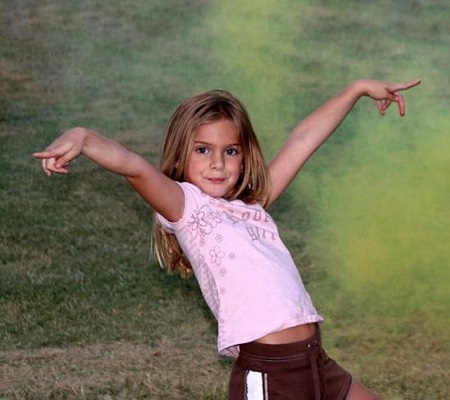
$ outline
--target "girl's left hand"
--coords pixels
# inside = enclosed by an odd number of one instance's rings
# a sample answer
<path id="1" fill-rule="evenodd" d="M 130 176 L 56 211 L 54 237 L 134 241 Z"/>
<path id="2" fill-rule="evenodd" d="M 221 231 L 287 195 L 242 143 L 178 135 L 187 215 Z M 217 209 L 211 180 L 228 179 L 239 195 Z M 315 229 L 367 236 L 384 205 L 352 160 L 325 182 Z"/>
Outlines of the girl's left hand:
<path id="1" fill-rule="evenodd" d="M 366 86 L 365 94 L 375 100 L 378 110 L 381 115 L 385 115 L 386 110 L 393 102 L 397 103 L 400 116 L 405 116 L 405 104 L 403 96 L 398 92 L 409 89 L 418 85 L 421 83 L 420 78 L 403 83 L 394 83 L 374 81 L 365 81 Z"/>

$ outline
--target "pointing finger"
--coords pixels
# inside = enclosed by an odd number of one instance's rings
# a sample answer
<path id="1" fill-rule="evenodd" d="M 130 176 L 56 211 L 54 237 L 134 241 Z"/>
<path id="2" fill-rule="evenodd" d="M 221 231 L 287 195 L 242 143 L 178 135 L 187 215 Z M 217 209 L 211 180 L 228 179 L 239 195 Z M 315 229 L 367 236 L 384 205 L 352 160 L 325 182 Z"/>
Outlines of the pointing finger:
<path id="1" fill-rule="evenodd" d="M 421 80 L 420 79 L 416 79 L 404 83 L 396 84 L 391 85 L 388 89 L 389 92 L 394 93 L 402 90 L 406 90 L 416 86 L 420 84 L 421 82 Z"/>

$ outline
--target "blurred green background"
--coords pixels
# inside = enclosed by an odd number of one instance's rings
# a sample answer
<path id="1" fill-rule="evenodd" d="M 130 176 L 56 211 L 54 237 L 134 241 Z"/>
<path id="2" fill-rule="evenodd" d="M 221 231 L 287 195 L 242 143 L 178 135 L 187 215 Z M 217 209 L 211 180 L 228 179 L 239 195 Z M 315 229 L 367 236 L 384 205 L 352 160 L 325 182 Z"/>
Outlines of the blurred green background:
<path id="1" fill-rule="evenodd" d="M 30 154 L 45 147 L 59 132 L 76 125 L 89 126 L 157 162 L 164 126 L 179 101 L 195 93 L 213 88 L 229 89 L 246 103 L 269 160 L 298 121 L 353 79 L 370 78 L 397 81 L 422 78 L 422 85 L 405 94 L 407 115 L 401 119 L 393 107 L 381 118 L 370 99 L 362 99 L 327 144 L 313 157 L 271 213 L 280 223 L 281 234 L 291 249 L 315 303 L 326 319 L 323 330 L 327 350 L 366 384 L 389 399 L 448 399 L 447 371 L 449 363 L 449 196 L 449 90 L 450 6 L 442 1 L 233 1 L 58 1 L 4 0 L 0 5 L 0 218 L 0 376 L 0 398 L 151 398 L 174 399 L 225 398 L 230 363 L 215 356 L 215 326 L 194 281 L 166 275 L 149 260 L 151 212 L 121 179 L 104 172 L 82 158 L 76 161 L 69 177 L 46 178 Z"/>

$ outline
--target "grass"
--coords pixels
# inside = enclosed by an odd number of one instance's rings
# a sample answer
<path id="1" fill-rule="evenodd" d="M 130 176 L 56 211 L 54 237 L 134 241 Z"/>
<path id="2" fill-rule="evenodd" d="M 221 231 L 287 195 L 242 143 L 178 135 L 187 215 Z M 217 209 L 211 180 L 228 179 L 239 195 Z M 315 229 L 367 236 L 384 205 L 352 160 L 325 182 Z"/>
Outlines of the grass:
<path id="1" fill-rule="evenodd" d="M 366 101 L 360 103 L 327 146 L 319 152 L 273 211 L 316 303 L 327 319 L 324 329 L 327 350 L 361 379 L 388 399 L 438 400 L 449 396 L 445 373 L 449 363 L 448 334 L 445 319 L 446 246 L 440 244 L 430 272 L 440 280 L 435 282 L 423 273 L 427 259 L 396 277 L 397 282 L 410 272 L 423 275 L 424 285 L 409 285 L 421 291 L 434 284 L 439 296 L 424 299 L 440 312 L 425 314 L 420 302 L 404 313 L 392 306 L 399 300 L 376 291 L 368 298 L 353 293 L 332 271 L 332 261 L 316 253 L 332 255 L 353 283 L 358 280 L 365 294 L 372 290 L 353 272 L 345 272 L 347 259 L 334 246 L 325 249 L 316 243 L 355 243 L 351 235 L 359 224 L 351 219 L 360 214 L 350 213 L 348 226 L 332 218 L 348 199 L 345 194 L 359 187 L 345 182 L 359 182 L 353 171 L 344 169 L 341 163 L 355 163 L 369 174 L 376 169 L 377 149 L 384 140 L 363 142 L 360 131 L 374 126 L 396 132 L 407 127 L 409 134 L 404 149 L 423 147 L 420 160 L 430 173 L 400 170 L 391 184 L 376 176 L 383 192 L 404 175 L 427 180 L 425 195 L 418 203 L 431 201 L 441 213 L 447 200 L 443 175 L 431 172 L 445 164 L 446 154 L 432 150 L 444 147 L 445 118 L 436 118 L 450 98 L 445 82 L 450 34 L 446 20 L 449 8 L 440 1 L 393 2 L 388 0 L 369 4 L 349 0 L 341 3 L 285 1 L 281 6 L 262 1 L 255 13 L 255 2 L 146 1 L 20 1 L 5 0 L 0 4 L 0 175 L 0 398 L 11 399 L 225 399 L 230 362 L 218 359 L 215 352 L 215 326 L 194 281 L 168 275 L 153 264 L 149 257 L 151 211 L 120 178 L 107 174 L 85 160 L 77 159 L 70 176 L 47 179 L 29 154 L 46 146 L 59 132 L 74 125 L 89 126 L 107 134 L 157 163 L 163 127 L 177 102 L 195 92 L 213 87 L 229 88 L 245 101 L 260 132 L 266 153 L 270 155 L 295 121 L 349 80 L 363 76 L 394 79 L 422 76 L 424 84 L 419 96 L 407 96 L 408 118 L 399 122 L 390 115 L 380 124 Z M 446 217 L 430 231 L 428 252 L 445 231 Z M 356 190 L 354 198 L 367 200 L 351 205 L 356 211 L 368 204 L 383 212 Z M 385 144 L 386 165 L 395 165 L 398 154 Z M 436 215 L 430 211 L 419 220 L 419 230 L 433 225 L 428 220 Z M 418 155 L 405 150 L 408 157 Z"/>

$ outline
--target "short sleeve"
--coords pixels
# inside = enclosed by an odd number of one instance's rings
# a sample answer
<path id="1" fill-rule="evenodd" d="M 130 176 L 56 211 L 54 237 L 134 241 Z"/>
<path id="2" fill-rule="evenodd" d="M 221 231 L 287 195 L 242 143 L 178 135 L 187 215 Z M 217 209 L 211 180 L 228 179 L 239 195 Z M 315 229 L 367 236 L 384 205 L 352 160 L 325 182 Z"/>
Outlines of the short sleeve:
<path id="1" fill-rule="evenodd" d="M 197 204 L 202 200 L 202 193 L 196 186 L 191 184 L 187 182 L 177 182 L 180 186 L 182 188 L 185 199 L 185 203 L 183 213 L 181 218 L 177 221 L 173 222 L 168 220 L 160 214 L 156 212 L 156 219 L 160 222 L 162 227 L 165 231 L 169 233 L 174 234 L 178 231 L 185 225 L 187 216 L 191 215 L 193 207 Z"/>

